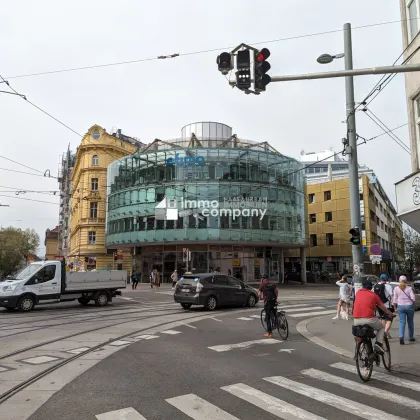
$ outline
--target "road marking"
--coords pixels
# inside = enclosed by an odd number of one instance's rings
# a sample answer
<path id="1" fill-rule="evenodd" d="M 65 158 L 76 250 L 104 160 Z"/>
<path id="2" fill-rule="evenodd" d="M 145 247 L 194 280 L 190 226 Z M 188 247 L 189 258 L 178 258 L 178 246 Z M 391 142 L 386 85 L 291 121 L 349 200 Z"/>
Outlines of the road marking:
<path id="1" fill-rule="evenodd" d="M 287 313 L 293 312 L 306 311 L 322 309 L 325 309 L 325 307 L 319 306 L 314 307 L 308 306 L 310 307 L 302 308 L 297 308 L 289 309 L 288 308 Z M 281 307 L 280 309 L 282 309 Z"/>
<path id="2" fill-rule="evenodd" d="M 189 324 L 182 324 L 185 326 L 195 329 L 196 329 L 198 328 Z"/>
<path id="3" fill-rule="evenodd" d="M 135 298 L 123 297 L 119 297 L 120 299 L 127 300 L 132 300 Z"/>
<path id="4" fill-rule="evenodd" d="M 295 350 L 296 349 L 281 349 L 277 351 L 280 352 L 286 352 L 290 354 L 291 352 Z"/>
<path id="5" fill-rule="evenodd" d="M 416 410 L 420 410 L 420 402 L 414 400 L 388 391 L 384 392 L 384 390 L 375 388 L 340 377 L 312 368 L 302 371 L 304 375 L 326 382 L 335 384 L 349 389 L 353 391 L 366 393 L 368 395 L 387 400 L 391 400 L 394 403 L 401 404 L 405 406 Z M 388 379 L 395 385 L 392 379 Z"/>
<path id="6" fill-rule="evenodd" d="M 325 420 L 325 419 L 291 404 L 265 393 L 241 383 L 230 385 L 231 386 L 221 387 L 221 389 L 258 407 L 272 414 L 285 420 Z"/>
<path id="7" fill-rule="evenodd" d="M 258 318 L 258 319 L 262 316 L 258 315 L 250 315 L 251 318 Z"/>
<path id="8" fill-rule="evenodd" d="M 130 407 L 126 408 L 101 414 L 94 416 L 99 420 L 148 420 L 144 417 L 134 409 Z"/>
<path id="9" fill-rule="evenodd" d="M 311 305 L 307 303 L 305 304 L 288 305 L 279 305 L 278 308 L 281 309 L 300 307 L 306 307 Z"/>
<path id="10" fill-rule="evenodd" d="M 239 348 L 244 349 L 249 348 L 254 345 L 259 344 L 264 345 L 281 343 L 282 341 L 274 339 L 260 339 L 262 340 L 258 340 L 250 341 L 234 344 L 221 345 L 209 347 L 208 348 L 215 351 L 220 352 L 230 351 L 230 350 Z"/>
<path id="11" fill-rule="evenodd" d="M 222 322 L 223 322 L 223 321 L 216 318 L 212 318 L 214 317 L 210 318 L 211 319 L 215 321 Z"/>
<path id="12" fill-rule="evenodd" d="M 244 320 L 249 321 L 253 320 L 253 318 L 249 317 L 250 318 L 246 317 L 241 317 L 236 319 L 240 320 Z"/>
<path id="13" fill-rule="evenodd" d="M 120 346 L 124 345 L 131 344 L 133 343 L 130 341 L 120 340 L 116 340 L 118 341 L 115 341 L 111 343 L 109 343 L 110 345 L 115 346 Z"/>
<path id="14" fill-rule="evenodd" d="M 137 339 L 141 339 L 139 340 L 143 339 L 147 340 L 157 338 L 159 338 L 159 336 L 153 335 L 141 335 L 133 338 Z"/>
<path id="15" fill-rule="evenodd" d="M 389 374 L 385 374 L 380 372 L 374 371 L 372 377 L 377 380 L 388 383 L 392 383 L 393 385 L 414 390 L 420 392 L 420 383 L 400 378 L 396 376 L 392 376 Z M 357 370 L 355 366 L 349 365 L 345 363 L 339 362 L 329 366 L 349 372 L 357 374 Z M 385 393 L 388 394 L 388 392 Z"/>
<path id="16" fill-rule="evenodd" d="M 264 378 L 264 380 L 297 393 L 308 397 L 331 406 L 367 420 L 381 420 L 385 419 L 390 420 L 403 420 L 401 417 L 395 416 L 385 412 L 330 393 L 317 388 L 296 382 L 280 376 Z"/>
<path id="17" fill-rule="evenodd" d="M 26 359 L 23 359 L 22 362 L 23 362 L 36 365 L 50 362 L 54 361 L 59 360 L 59 358 L 50 356 L 46 356 L 44 355 L 42 356 L 38 356 Z"/>
<path id="18" fill-rule="evenodd" d="M 296 317 L 313 316 L 330 314 L 334 314 L 337 312 L 334 310 L 325 310 L 327 311 L 309 312 L 305 313 L 293 314 L 287 315 L 295 318 Z"/>
<path id="19" fill-rule="evenodd" d="M 165 331 L 160 332 L 163 334 L 175 335 L 181 333 L 180 331 L 172 330 L 167 330 Z"/>
<path id="20" fill-rule="evenodd" d="M 80 347 L 82 348 L 78 348 L 66 351 L 67 353 L 78 354 L 83 353 L 83 352 L 88 350 L 91 348 L 89 347 Z"/>
<path id="21" fill-rule="evenodd" d="M 175 407 L 182 412 L 190 417 L 195 420 L 239 420 L 238 418 L 232 415 L 212 404 L 194 394 L 185 395 L 165 400 L 170 404 Z"/>

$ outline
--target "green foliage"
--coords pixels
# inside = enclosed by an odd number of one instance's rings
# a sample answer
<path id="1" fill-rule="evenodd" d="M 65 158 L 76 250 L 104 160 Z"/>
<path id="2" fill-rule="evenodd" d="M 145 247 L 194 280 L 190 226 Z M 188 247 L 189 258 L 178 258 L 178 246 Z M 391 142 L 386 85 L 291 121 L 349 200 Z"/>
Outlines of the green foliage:
<path id="1" fill-rule="evenodd" d="M 32 229 L 23 230 L 12 227 L 0 228 L 0 278 L 13 274 L 24 266 L 26 259 L 26 255 L 35 252 L 39 245 L 40 240 L 38 234 Z"/>

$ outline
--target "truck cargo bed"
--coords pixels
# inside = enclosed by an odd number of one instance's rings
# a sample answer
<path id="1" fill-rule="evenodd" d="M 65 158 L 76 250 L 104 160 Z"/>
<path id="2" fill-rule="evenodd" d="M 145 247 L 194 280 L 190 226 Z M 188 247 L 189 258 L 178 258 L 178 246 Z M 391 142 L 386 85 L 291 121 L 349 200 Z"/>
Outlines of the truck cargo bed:
<path id="1" fill-rule="evenodd" d="M 126 288 L 127 276 L 127 272 L 120 270 L 112 270 L 112 271 L 78 272 L 70 272 L 66 273 L 66 281 L 65 292 L 89 290 L 117 289 Z"/>

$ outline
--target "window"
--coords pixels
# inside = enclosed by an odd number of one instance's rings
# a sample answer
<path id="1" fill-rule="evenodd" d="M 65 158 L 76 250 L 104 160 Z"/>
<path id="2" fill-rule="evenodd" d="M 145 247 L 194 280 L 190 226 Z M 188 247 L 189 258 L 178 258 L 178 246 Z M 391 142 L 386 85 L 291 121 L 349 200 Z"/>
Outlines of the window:
<path id="1" fill-rule="evenodd" d="M 332 212 L 326 212 L 325 215 L 325 221 L 328 222 L 332 221 Z"/>
<path id="2" fill-rule="evenodd" d="M 410 42 L 414 39 L 418 32 L 418 22 L 417 18 L 419 17 L 418 14 L 418 4 L 417 4 L 419 0 L 406 0 L 407 7 L 407 11 L 408 39 L 409 37 L 408 42 Z"/>
<path id="3" fill-rule="evenodd" d="M 96 232 L 94 231 L 92 231 L 88 233 L 88 241 L 89 245 L 93 245 L 96 244 Z"/>
<path id="4" fill-rule="evenodd" d="M 48 265 L 43 268 L 34 275 L 26 284 L 26 285 L 43 283 L 49 281 L 53 280 L 55 277 L 56 267 L 53 265 Z"/>
<path id="5" fill-rule="evenodd" d="M 233 287 L 240 288 L 241 288 L 241 283 L 238 279 L 230 277 L 229 280 L 229 285 Z"/>
<path id="6" fill-rule="evenodd" d="M 97 218 L 98 216 L 98 202 L 91 202 L 90 205 L 90 210 L 89 217 L 92 218 Z"/>
<path id="7" fill-rule="evenodd" d="M 315 194 L 309 194 L 308 199 L 309 197 L 309 203 L 315 203 Z"/>
<path id="8" fill-rule="evenodd" d="M 324 200 L 327 201 L 331 200 L 331 191 L 325 191 L 324 194 Z"/>
<path id="9" fill-rule="evenodd" d="M 310 214 L 309 218 L 309 222 L 312 223 L 316 223 L 316 214 Z"/>
<path id="10" fill-rule="evenodd" d="M 362 201 L 363 201 L 363 194 L 359 194 L 359 200 Z"/>
<path id="11" fill-rule="evenodd" d="M 223 286 L 227 286 L 229 283 L 229 279 L 227 276 L 219 275 L 215 275 L 214 278 L 213 283 L 217 285 Z"/>
<path id="12" fill-rule="evenodd" d="M 326 244 L 327 246 L 331 246 L 334 245 L 333 234 L 334 233 L 327 233 L 326 236 Z"/>
<path id="13" fill-rule="evenodd" d="M 370 211 L 370 219 L 371 221 L 375 221 L 375 214 L 371 209 Z"/>
<path id="14" fill-rule="evenodd" d="M 376 222 L 377 226 L 380 226 L 380 220 L 378 216 L 376 216 Z"/>
<path id="15" fill-rule="evenodd" d="M 317 235 L 315 234 L 311 234 L 310 237 L 310 246 L 312 247 L 316 247 L 317 245 Z"/>
<path id="16" fill-rule="evenodd" d="M 91 191 L 98 191 L 98 178 L 92 178 L 91 181 Z"/>
<path id="17" fill-rule="evenodd" d="M 92 165 L 94 166 L 98 166 L 99 164 L 99 160 L 97 155 L 94 155 L 92 158 Z"/>

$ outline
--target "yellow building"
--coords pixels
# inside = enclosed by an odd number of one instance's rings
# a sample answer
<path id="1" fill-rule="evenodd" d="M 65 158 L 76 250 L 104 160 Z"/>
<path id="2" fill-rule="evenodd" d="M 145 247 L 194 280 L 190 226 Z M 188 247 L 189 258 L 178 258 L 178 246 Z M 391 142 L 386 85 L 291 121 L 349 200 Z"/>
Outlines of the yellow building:
<path id="1" fill-rule="evenodd" d="M 109 267 L 117 270 L 119 262 L 114 260 L 113 251 L 123 255 L 123 269 L 132 272 L 132 259 L 129 252 L 116 250 L 106 250 L 105 244 L 106 214 L 107 168 L 110 163 L 124 156 L 134 153 L 142 144 L 137 140 L 122 134 L 120 129 L 110 135 L 101 126 L 94 125 L 88 131 L 77 150 L 74 166 L 71 177 L 71 222 L 69 262 L 76 262 L 75 267 L 86 269 L 101 269 Z"/>
<path id="2" fill-rule="evenodd" d="M 48 260 L 54 260 L 57 255 L 58 257 L 59 243 L 59 233 L 61 228 L 57 226 L 57 227 L 52 230 L 48 229 L 46 231 L 44 244 L 46 248 L 45 253 L 45 259 Z"/>
<path id="3" fill-rule="evenodd" d="M 309 232 L 308 267 L 311 271 L 332 272 L 342 271 L 352 272 L 352 250 L 349 231 L 352 227 L 350 213 L 349 178 L 342 175 L 335 177 L 330 175 L 323 178 L 307 178 L 307 189 Z M 361 232 L 363 249 L 365 273 L 378 274 L 382 272 L 391 273 L 396 271 L 398 262 L 404 259 L 402 224 L 396 215 L 396 211 L 375 176 L 371 174 L 362 174 L 359 179 L 359 190 L 362 221 Z M 382 264 L 372 264 L 370 258 L 370 247 L 373 243 L 379 245 L 382 249 Z"/>

